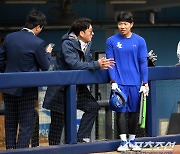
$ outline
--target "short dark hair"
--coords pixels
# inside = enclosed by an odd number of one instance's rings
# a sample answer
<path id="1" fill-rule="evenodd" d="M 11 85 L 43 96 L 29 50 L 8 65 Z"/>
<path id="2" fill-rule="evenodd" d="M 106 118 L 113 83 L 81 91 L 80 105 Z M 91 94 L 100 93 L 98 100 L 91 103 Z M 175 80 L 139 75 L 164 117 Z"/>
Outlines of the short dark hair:
<path id="1" fill-rule="evenodd" d="M 80 32 L 80 31 L 84 31 L 90 27 L 92 21 L 90 20 L 92 19 L 81 17 L 83 18 L 76 19 L 72 24 L 70 30 L 70 32 L 74 32 L 76 36 L 78 36 Z"/>
<path id="2" fill-rule="evenodd" d="M 119 22 L 123 21 L 131 23 L 133 22 L 133 16 L 131 12 L 120 12 L 117 17 L 117 22 Z"/>
<path id="3" fill-rule="evenodd" d="M 47 24 L 46 17 L 42 12 L 35 10 L 33 10 L 29 12 L 26 18 L 26 20 L 25 27 L 31 29 L 32 29 L 37 26 L 40 25 L 42 27 L 43 27 Z"/>

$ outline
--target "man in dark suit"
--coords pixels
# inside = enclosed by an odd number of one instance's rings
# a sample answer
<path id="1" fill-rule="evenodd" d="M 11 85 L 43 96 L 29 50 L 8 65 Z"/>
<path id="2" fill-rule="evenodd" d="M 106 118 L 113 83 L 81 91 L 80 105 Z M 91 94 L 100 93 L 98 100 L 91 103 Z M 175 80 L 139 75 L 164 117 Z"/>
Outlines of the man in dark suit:
<path id="1" fill-rule="evenodd" d="M 44 71 L 49 70 L 52 48 L 49 44 L 46 48 L 45 42 L 37 36 L 42 30 L 46 24 L 46 17 L 41 11 L 32 10 L 27 16 L 25 27 L 19 31 L 8 34 L 5 39 L 0 49 L 0 71 L 5 73 L 10 72 L 35 72 L 40 70 Z M 4 93 L 5 115 L 5 126 L 6 148 L 8 149 L 25 148 L 29 147 L 30 141 L 32 134 L 33 125 L 34 121 L 34 113 L 35 109 L 34 105 L 34 101 L 38 99 L 38 87 L 25 87 L 23 88 L 16 88 L 4 89 L 0 90 Z"/>

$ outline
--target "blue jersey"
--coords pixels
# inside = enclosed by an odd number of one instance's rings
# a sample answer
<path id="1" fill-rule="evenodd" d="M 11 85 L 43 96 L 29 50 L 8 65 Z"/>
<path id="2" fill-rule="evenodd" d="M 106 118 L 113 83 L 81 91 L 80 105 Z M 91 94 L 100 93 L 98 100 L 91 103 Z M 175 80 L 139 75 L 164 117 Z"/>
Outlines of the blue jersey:
<path id="1" fill-rule="evenodd" d="M 137 34 L 133 33 L 132 34 L 130 38 L 126 38 L 124 37 L 119 33 L 116 34 L 108 38 L 106 44 L 106 57 L 109 58 L 114 58 L 114 59 L 116 63 L 114 67 L 113 65 L 113 69 L 108 69 L 110 77 L 110 79 L 116 81 L 117 84 L 124 85 L 141 85 L 142 81 L 144 82 L 148 82 L 148 75 L 147 58 L 148 54 L 145 40 Z"/>

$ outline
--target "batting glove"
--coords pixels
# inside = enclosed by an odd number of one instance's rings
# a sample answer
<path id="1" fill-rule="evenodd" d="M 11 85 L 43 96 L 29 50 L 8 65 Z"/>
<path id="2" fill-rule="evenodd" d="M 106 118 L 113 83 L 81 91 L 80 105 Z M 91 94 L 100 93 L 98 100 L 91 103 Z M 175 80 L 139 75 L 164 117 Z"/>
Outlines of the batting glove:
<path id="1" fill-rule="evenodd" d="M 119 88 L 117 82 L 116 84 L 115 82 L 111 84 L 111 89 L 114 90 L 118 89 L 118 91 L 122 92 L 121 91 L 120 88 Z"/>
<path id="2" fill-rule="evenodd" d="M 149 51 L 148 55 L 148 59 L 152 61 L 154 63 L 156 60 L 157 62 L 157 56 L 152 49 L 151 51 Z"/>
<path id="3" fill-rule="evenodd" d="M 149 88 L 148 83 L 145 84 L 140 87 L 139 93 L 143 93 L 145 98 L 147 95 L 148 97 L 149 92 Z"/>

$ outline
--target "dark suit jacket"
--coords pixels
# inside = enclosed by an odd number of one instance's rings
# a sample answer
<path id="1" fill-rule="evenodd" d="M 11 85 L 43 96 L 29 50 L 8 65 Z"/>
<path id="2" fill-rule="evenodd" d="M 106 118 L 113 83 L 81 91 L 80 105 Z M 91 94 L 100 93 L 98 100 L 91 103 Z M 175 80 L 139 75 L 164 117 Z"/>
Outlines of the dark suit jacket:
<path id="1" fill-rule="evenodd" d="M 40 69 L 44 71 L 48 70 L 50 66 L 50 59 L 51 55 L 50 53 L 46 53 L 46 49 L 45 51 L 46 46 L 45 42 L 43 40 L 36 36 L 31 32 L 29 32 L 25 30 L 19 30 L 21 31 L 14 32 L 7 35 L 1 47 L 0 48 L 0 71 L 3 72 L 32 72 L 39 71 Z M 22 88 L 16 88 L 12 89 L 2 89 L 2 92 L 9 94 L 16 95 L 21 95 L 22 91 Z"/>

